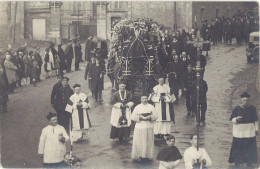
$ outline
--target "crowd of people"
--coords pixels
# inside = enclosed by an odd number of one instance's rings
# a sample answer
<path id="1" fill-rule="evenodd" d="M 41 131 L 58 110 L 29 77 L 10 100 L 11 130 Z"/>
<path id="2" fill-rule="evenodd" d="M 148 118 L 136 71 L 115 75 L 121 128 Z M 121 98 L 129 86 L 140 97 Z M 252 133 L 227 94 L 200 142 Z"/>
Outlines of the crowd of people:
<path id="1" fill-rule="evenodd" d="M 204 74 L 206 70 L 207 58 L 201 53 L 210 49 L 206 47 L 198 48 L 193 45 L 198 36 L 194 28 L 190 33 L 178 30 L 172 34 L 166 30 L 161 40 L 158 54 L 160 65 L 155 71 L 166 72 L 158 77 L 158 83 L 153 88 L 152 93 L 147 92 L 142 94 L 138 103 L 133 98 L 133 94 L 127 90 L 125 81 L 119 81 L 119 89 L 112 94 L 111 100 L 112 110 L 110 122 L 111 126 L 110 138 L 129 142 L 131 129 L 134 125 L 133 141 L 131 159 L 139 161 L 153 159 L 154 137 L 164 140 L 168 146 L 160 151 L 156 159 L 160 161 L 160 169 L 177 167 L 182 157 L 177 147 L 174 146 L 175 138 L 171 135 L 172 126 L 175 122 L 174 104 L 178 104 L 179 97 L 185 94 L 187 115 L 195 116 L 198 112 L 197 106 L 200 106 L 200 116 L 196 116 L 197 125 L 205 126 L 207 106 L 207 94 L 208 88 L 207 83 L 204 79 Z M 99 38 L 90 36 L 85 43 L 85 56 L 84 61 L 79 36 L 72 40 L 69 40 L 64 51 L 59 43 L 57 51 L 53 42 L 45 49 L 44 60 L 41 56 L 38 47 L 28 53 L 26 43 L 14 52 L 8 49 L 1 58 L 0 70 L 1 104 L 2 111 L 6 112 L 8 95 L 14 91 L 15 87 L 30 84 L 36 85 L 41 79 L 41 70 L 44 65 L 45 77 L 56 76 L 60 79 L 53 87 L 51 94 L 51 104 L 57 113 L 49 113 L 47 117 L 49 125 L 42 130 L 39 146 L 38 153 L 43 156 L 44 167 L 63 167 L 66 154 L 66 142 L 80 143 L 81 140 L 87 139 L 88 131 L 92 126 L 88 113 L 91 108 L 87 95 L 81 92 L 81 84 L 75 84 L 72 89 L 69 84 L 69 78 L 64 76 L 64 71 L 70 73 L 73 58 L 75 61 L 75 71 L 80 70 L 79 66 L 80 62 L 87 61 L 84 78 L 88 82 L 92 95 L 96 102 L 103 102 L 102 92 L 104 88 L 104 77 L 106 73 L 105 61 L 108 57 L 107 43 Z M 230 119 L 234 123 L 233 142 L 229 162 L 239 165 L 246 162 L 250 166 L 256 162 L 256 136 L 258 129 L 257 124 L 258 120 L 255 107 L 248 104 L 249 95 L 245 92 L 241 97 L 242 105 L 234 110 Z M 254 31 L 249 24 L 253 24 L 249 16 L 236 16 L 231 19 L 217 18 L 209 25 L 206 20 L 202 26 L 200 34 L 205 41 L 211 41 L 214 46 L 223 39 L 225 43 L 231 43 L 234 34 L 238 43 L 241 43 L 243 38 L 247 43 L 249 32 Z M 191 147 L 184 152 L 183 159 L 187 169 L 212 166 L 212 163 L 205 149 L 197 146 L 198 138 L 193 134 L 190 138 Z M 249 133 L 240 133 L 240 127 L 244 128 L 246 124 Z M 201 67 L 200 72 L 195 72 L 196 65 Z M 199 83 L 199 97 L 196 96 Z M 246 116 L 247 111 L 251 113 L 250 117 Z M 249 143 L 253 145 L 248 147 Z"/>
<path id="2" fill-rule="evenodd" d="M 204 40 L 209 40 L 211 41 L 213 45 L 217 45 L 219 43 L 223 41 L 227 44 L 231 44 L 232 42 L 232 38 L 235 38 L 237 43 L 240 44 L 243 42 L 248 43 L 249 38 L 249 34 L 252 32 L 258 31 L 259 29 L 259 25 L 257 20 L 251 13 L 247 12 L 243 14 L 238 14 L 232 17 L 233 18 L 218 17 L 217 16 L 215 20 L 213 19 L 210 21 L 204 20 L 200 31 L 202 36 Z"/>

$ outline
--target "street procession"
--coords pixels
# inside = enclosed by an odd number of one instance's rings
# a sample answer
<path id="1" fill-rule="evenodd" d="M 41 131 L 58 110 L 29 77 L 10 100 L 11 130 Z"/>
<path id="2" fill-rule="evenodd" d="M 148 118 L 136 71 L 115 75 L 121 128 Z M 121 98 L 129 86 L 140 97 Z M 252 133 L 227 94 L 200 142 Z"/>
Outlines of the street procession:
<path id="1" fill-rule="evenodd" d="M 139 168 L 150 169 L 255 169 L 260 168 L 260 139 L 259 134 L 260 98 L 259 35 L 259 7 L 257 2 L 233 2 L 215 1 L 209 2 L 187 1 L 99 1 L 95 2 L 85 1 L 53 1 L 45 2 L 2 1 L 0 5 L 1 14 L 0 33 L 0 115 L 1 120 L 0 149 L 0 168 L 74 168 L 107 169 Z"/>

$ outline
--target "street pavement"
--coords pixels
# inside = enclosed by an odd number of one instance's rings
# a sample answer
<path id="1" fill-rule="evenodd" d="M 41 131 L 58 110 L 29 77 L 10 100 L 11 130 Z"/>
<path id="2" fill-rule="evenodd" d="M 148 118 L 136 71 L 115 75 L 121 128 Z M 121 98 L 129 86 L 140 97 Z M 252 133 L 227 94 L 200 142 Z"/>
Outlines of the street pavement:
<path id="1" fill-rule="evenodd" d="M 247 64 L 245 52 L 246 45 L 227 45 L 221 44 L 217 46 L 213 46 L 207 59 L 207 64 L 204 78 L 207 82 L 209 88 L 207 96 L 208 100 L 208 108 L 206 116 L 206 126 L 200 128 L 200 140 L 201 144 L 207 151 L 213 163 L 212 167 L 217 169 L 224 168 L 232 169 L 232 165 L 227 162 L 232 141 L 232 125 L 229 120 L 232 110 L 239 102 L 239 96 L 245 89 L 252 95 L 251 99 L 253 104 L 258 108 L 259 100 L 259 95 L 255 88 L 256 77 L 258 68 L 258 64 Z M 37 154 L 38 145 L 41 129 L 48 124 L 46 117 L 49 111 L 54 111 L 50 103 L 50 96 L 53 85 L 59 80 L 54 77 L 38 83 L 38 87 L 28 86 L 16 89 L 14 94 L 10 95 L 8 106 L 8 113 L 1 115 L 1 154 L 3 167 L 14 168 L 36 168 L 42 166 L 42 160 Z M 157 152 L 167 145 L 162 140 L 155 140 L 154 158 L 151 162 L 141 163 L 132 162 L 131 157 L 132 141 L 126 142 L 119 142 L 109 138 L 111 126 L 110 121 L 111 110 L 110 99 L 112 93 L 111 89 L 111 85 L 107 77 L 105 79 L 105 89 L 103 92 L 103 103 L 98 103 L 94 101 L 88 88 L 88 83 L 84 79 L 84 72 L 86 61 L 81 64 L 81 71 L 74 72 L 64 75 L 70 78 L 69 84 L 72 86 L 76 83 L 82 84 L 82 92 L 86 93 L 90 98 L 91 109 L 89 114 L 92 125 L 88 135 L 88 140 L 73 145 L 73 154 L 82 160 L 84 168 L 94 169 L 105 168 L 111 169 L 124 168 L 158 168 L 160 162 L 156 161 Z M 196 133 L 197 129 L 194 116 L 186 116 L 185 99 L 181 97 L 178 105 L 174 105 L 176 122 L 172 127 L 172 134 L 176 137 L 176 142 L 175 146 L 180 149 L 181 155 L 190 145 L 189 138 L 190 134 Z M 184 168 L 184 163 L 182 159 L 179 168 Z M 256 137 L 260 146 L 260 136 Z"/>

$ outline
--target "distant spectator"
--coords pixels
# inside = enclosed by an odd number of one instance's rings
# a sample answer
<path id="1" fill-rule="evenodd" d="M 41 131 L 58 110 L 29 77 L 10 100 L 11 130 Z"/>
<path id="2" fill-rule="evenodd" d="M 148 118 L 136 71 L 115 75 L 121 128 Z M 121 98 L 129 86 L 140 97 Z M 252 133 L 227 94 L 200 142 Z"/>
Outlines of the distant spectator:
<path id="1" fill-rule="evenodd" d="M 40 54 L 40 48 L 38 47 L 36 47 L 34 53 L 35 61 L 36 59 L 39 69 L 36 79 L 37 83 L 38 82 L 42 79 L 40 79 L 42 64 L 43 64 L 42 58 Z"/>
<path id="2" fill-rule="evenodd" d="M 60 78 L 63 78 L 64 73 L 62 72 L 67 69 L 66 68 L 65 54 L 63 48 L 62 50 L 62 46 L 60 43 L 58 46 L 58 54 L 60 62 L 60 69 L 59 70 Z"/>
<path id="3" fill-rule="evenodd" d="M 49 48 L 47 48 L 46 47 L 45 52 L 44 63 L 45 61 L 44 65 L 44 69 L 46 73 L 45 77 L 47 80 L 50 76 L 51 71 L 52 72 L 53 67 L 51 63 L 50 61 L 49 63 L 50 57 L 49 52 L 50 54 Z"/>
<path id="4" fill-rule="evenodd" d="M 33 51 L 30 51 L 28 55 L 25 55 L 23 59 L 25 66 L 25 80 L 26 78 L 25 83 L 27 85 L 29 85 L 31 82 L 32 84 L 32 61 Z"/>
<path id="5" fill-rule="evenodd" d="M 6 113 L 7 111 L 8 94 L 8 81 L 7 81 L 5 69 L 3 65 L 1 63 L 0 65 L 0 112 Z"/>
<path id="6" fill-rule="evenodd" d="M 25 76 L 25 65 L 23 59 L 23 54 L 24 53 L 20 52 L 19 53 L 16 57 L 17 66 L 17 70 L 18 82 L 18 86 L 21 86 L 21 82 L 22 80 Z"/>
<path id="7" fill-rule="evenodd" d="M 13 91 L 16 85 L 17 79 L 18 79 L 16 73 L 17 67 L 10 61 L 11 57 L 11 53 L 10 52 L 6 52 L 6 58 L 4 64 L 7 77 L 9 86 L 9 91 L 7 92 L 12 93 L 13 93 Z"/>

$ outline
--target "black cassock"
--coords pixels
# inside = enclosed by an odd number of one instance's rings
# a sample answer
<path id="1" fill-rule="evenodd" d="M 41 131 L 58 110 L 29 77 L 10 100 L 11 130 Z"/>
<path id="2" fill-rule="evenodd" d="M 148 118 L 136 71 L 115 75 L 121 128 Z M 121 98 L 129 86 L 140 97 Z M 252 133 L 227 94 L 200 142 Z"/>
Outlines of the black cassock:
<path id="1" fill-rule="evenodd" d="M 258 157 L 257 151 L 256 136 L 250 137 L 237 137 L 233 136 L 233 140 L 232 145 L 230 152 L 229 161 L 231 163 L 241 163 L 239 164 L 246 163 L 257 163 Z M 238 123 L 235 125 L 244 125 L 256 122 L 258 121 L 258 117 L 257 112 L 255 106 L 251 105 L 244 108 L 240 106 L 238 106 L 234 109 L 230 118 L 230 120 L 238 116 L 242 116 L 242 120 Z"/>
<path id="2" fill-rule="evenodd" d="M 66 106 L 68 101 L 70 97 L 73 93 L 73 91 L 68 84 L 66 87 L 63 87 L 60 81 L 53 86 L 53 89 L 51 95 L 51 103 L 53 106 L 57 114 L 58 122 L 58 124 L 62 125 L 66 130 L 69 130 L 69 123 L 71 116 L 71 114 L 65 111 Z"/>

